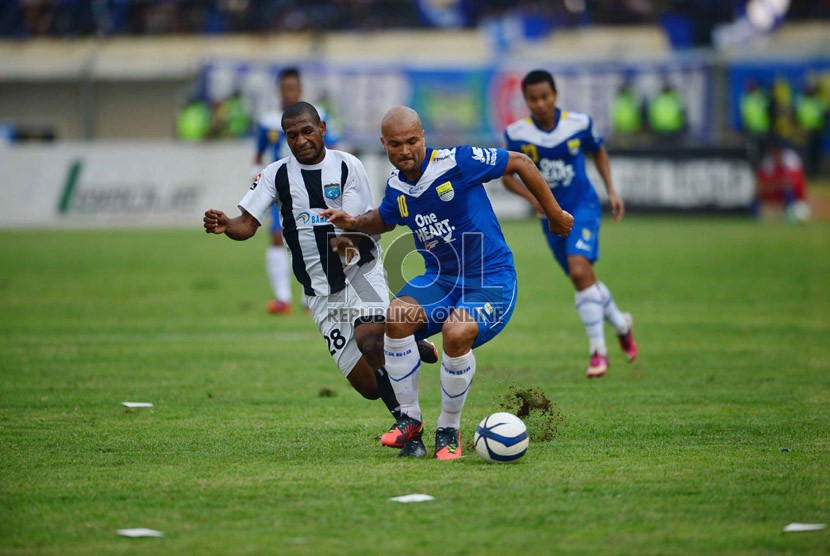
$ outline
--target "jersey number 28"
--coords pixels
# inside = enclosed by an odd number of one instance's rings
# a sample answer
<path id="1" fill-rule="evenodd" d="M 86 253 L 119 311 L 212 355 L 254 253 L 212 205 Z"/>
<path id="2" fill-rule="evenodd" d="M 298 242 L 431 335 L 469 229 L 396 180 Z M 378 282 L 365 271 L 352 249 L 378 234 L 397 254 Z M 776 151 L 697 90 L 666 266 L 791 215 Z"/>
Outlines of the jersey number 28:
<path id="1" fill-rule="evenodd" d="M 339 329 L 333 329 L 330 333 L 330 335 L 323 335 L 326 341 L 331 355 L 334 355 L 336 351 L 342 349 L 345 345 L 347 341 L 345 337 L 342 334 Z"/>

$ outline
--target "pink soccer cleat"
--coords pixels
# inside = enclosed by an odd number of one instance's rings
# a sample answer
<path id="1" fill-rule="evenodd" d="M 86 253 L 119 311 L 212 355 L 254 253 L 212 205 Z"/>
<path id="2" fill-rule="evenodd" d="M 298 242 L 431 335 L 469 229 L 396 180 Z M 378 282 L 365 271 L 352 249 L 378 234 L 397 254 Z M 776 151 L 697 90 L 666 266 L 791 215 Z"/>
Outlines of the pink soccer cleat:
<path id="1" fill-rule="evenodd" d="M 621 348 L 627 357 L 629 363 L 634 362 L 638 354 L 638 348 L 633 336 L 633 319 L 632 315 L 628 313 L 624 313 L 623 315 L 628 325 L 628 329 L 627 333 L 618 336 L 619 341 Z"/>
<path id="2" fill-rule="evenodd" d="M 608 366 L 608 359 L 606 355 L 601 355 L 597 352 L 594 352 L 591 357 L 589 366 L 586 371 L 586 375 L 588 378 L 601 377 L 606 373 Z"/>

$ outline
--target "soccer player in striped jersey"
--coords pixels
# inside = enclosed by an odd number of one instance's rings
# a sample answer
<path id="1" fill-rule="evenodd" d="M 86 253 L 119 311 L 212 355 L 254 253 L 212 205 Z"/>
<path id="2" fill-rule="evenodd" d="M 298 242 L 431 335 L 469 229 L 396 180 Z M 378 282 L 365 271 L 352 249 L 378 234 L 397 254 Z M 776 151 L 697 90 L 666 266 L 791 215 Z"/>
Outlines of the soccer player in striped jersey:
<path id="1" fill-rule="evenodd" d="M 396 107 L 383 117 L 381 141 L 389 159 L 396 169 L 387 182 L 385 196 L 378 208 L 356 217 L 341 210 L 327 210 L 320 213 L 340 228 L 376 235 L 393 229 L 399 224 L 408 226 L 426 265 L 426 273 L 409 281 L 397 294 L 388 310 L 384 346 L 386 367 L 403 414 L 396 424 L 380 439 L 383 445 L 396 447 L 403 443 L 399 456 L 423 457 L 427 453 L 422 441 L 423 421 L 418 392 L 420 368 L 415 342 L 441 332 L 444 346 L 440 376 L 442 407 L 437 423 L 434 457 L 446 461 L 461 457 L 460 429 L 461 413 L 477 366 L 472 350 L 492 339 L 505 327 L 513 312 L 516 299 L 516 274 L 513 258 L 482 184 L 513 171 L 522 177 L 547 215 L 551 233 L 567 235 L 574 219 L 559 207 L 541 175 L 527 156 L 502 150 L 460 146 L 450 149 L 428 149 L 418 113 L 408 107 Z"/>
<path id="2" fill-rule="evenodd" d="M 368 179 L 362 163 L 353 155 L 325 147 L 326 125 L 312 104 L 298 101 L 285 109 L 281 124 L 292 155 L 268 165 L 257 177 L 250 189 L 240 202 L 241 215 L 230 219 L 222 211 L 211 209 L 204 214 L 205 232 L 226 235 L 235 240 L 245 240 L 253 236 L 276 204 L 295 276 L 303 288 L 306 303 L 325 341 L 328 351 L 353 388 L 369 400 L 381 397 L 396 420 L 400 417 L 399 406 L 383 366 L 383 337 L 385 316 L 389 298 L 385 272 L 379 261 L 380 246 L 370 238 L 344 235 L 319 213 L 326 208 L 342 209 L 348 213 L 359 214 L 371 209 L 373 205 Z M 426 362 L 436 362 L 438 355 L 433 345 L 423 341 L 418 347 L 419 356 Z M 357 256 L 350 256 L 345 266 L 338 252 L 355 251 Z"/>
<path id="3" fill-rule="evenodd" d="M 291 154 L 281 126 L 282 110 L 300 100 L 302 96 L 302 86 L 299 68 L 290 67 L 281 70 L 276 81 L 281 105 L 281 111 L 268 111 L 259 120 L 256 131 L 256 149 L 252 177 L 257 175 L 264 166 L 263 162 L 267 152 L 271 155 L 268 162 L 287 158 Z M 270 224 L 271 242 L 266 252 L 266 272 L 275 297 L 266 304 L 266 309 L 270 314 L 281 315 L 291 314 L 292 309 L 292 294 L 290 284 L 288 253 L 284 243 L 279 215 L 274 204 Z M 329 126 L 324 139 L 326 147 L 333 148 L 339 139 Z M 325 112 L 318 110 L 322 121 L 327 121 Z"/>
<path id="4" fill-rule="evenodd" d="M 633 320 L 630 314 L 619 311 L 607 286 L 596 277 L 593 265 L 599 257 L 599 235 L 601 220 L 600 200 L 585 172 L 584 152 L 590 152 L 606 188 L 614 221 L 620 221 L 624 213 L 624 204 L 615 191 L 611 177 L 609 158 L 602 139 L 593 127 L 591 118 L 585 114 L 563 111 L 556 107 L 557 92 L 553 76 L 543 69 L 527 73 L 522 82 L 523 95 L 532 116 L 513 122 L 505 131 L 507 150 L 526 153 L 538 167 L 559 204 L 574 216 L 574 233 L 565 238 L 549 233 L 546 219 L 541 219 L 543 232 L 557 262 L 569 277 L 575 288 L 575 305 L 589 339 L 590 360 L 586 372 L 588 378 L 604 376 L 609 366 L 604 331 L 604 320 L 610 322 L 617 332 L 619 342 L 629 362 L 634 362 L 638 352 L 633 335 Z M 509 173 L 502 180 L 507 188 L 537 206 L 536 200 L 516 177 Z"/>

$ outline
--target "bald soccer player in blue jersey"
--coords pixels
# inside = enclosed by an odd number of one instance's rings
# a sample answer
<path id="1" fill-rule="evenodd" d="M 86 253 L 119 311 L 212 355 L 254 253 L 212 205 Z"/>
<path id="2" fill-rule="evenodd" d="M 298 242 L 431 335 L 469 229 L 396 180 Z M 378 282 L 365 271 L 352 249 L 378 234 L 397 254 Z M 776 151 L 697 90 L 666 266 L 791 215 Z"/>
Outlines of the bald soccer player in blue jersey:
<path id="1" fill-rule="evenodd" d="M 389 111 L 383 119 L 381 141 L 390 161 L 396 168 L 387 182 L 384 198 L 377 209 L 355 217 L 337 209 L 320 212 L 339 228 L 373 235 L 389 231 L 401 224 L 409 227 L 426 267 L 425 274 L 411 279 L 398 293 L 388 309 L 384 347 L 386 368 L 403 415 L 381 439 L 382 445 L 401 448 L 400 456 L 422 457 L 427 453 L 421 437 L 424 428 L 418 393 L 419 363 L 416 341 L 441 332 L 444 348 L 440 374 L 442 409 L 437 421 L 434 457 L 445 461 L 461 457 L 460 430 L 461 412 L 477 366 L 472 350 L 495 337 L 506 325 L 515 307 L 517 283 L 513 258 L 482 184 L 510 172 L 519 174 L 548 218 L 550 233 L 568 235 L 574 218 L 560 208 L 541 174 L 526 155 L 500 149 L 463 146 L 447 149 L 427 148 L 420 118 L 412 108 L 398 107 Z"/>
<path id="2" fill-rule="evenodd" d="M 589 339 L 590 360 L 586 372 L 588 378 L 604 376 L 609 366 L 604 331 L 604 319 L 616 329 L 620 345 L 629 362 L 634 362 L 638 352 L 633 335 L 633 320 L 630 314 L 621 312 L 617 307 L 607 286 L 597 279 L 593 266 L 599 256 L 599 235 L 601 220 L 600 200 L 585 171 L 584 152 L 590 152 L 607 190 L 609 204 L 615 221 L 621 221 L 625 206 L 616 193 L 611 177 L 609 158 L 602 139 L 594 129 L 589 115 L 563 111 L 556 107 L 557 92 L 553 76 L 545 70 L 536 70 L 527 74 L 522 82 L 522 90 L 531 116 L 512 123 L 505 132 L 507 150 L 526 153 L 539 168 L 558 203 L 575 217 L 574 232 L 565 238 L 550 233 L 546 220 L 542 217 L 542 228 L 555 259 L 572 281 L 575 289 L 575 304 Z M 505 186 L 538 207 L 537 199 L 513 176 L 509 174 L 502 179 Z"/>

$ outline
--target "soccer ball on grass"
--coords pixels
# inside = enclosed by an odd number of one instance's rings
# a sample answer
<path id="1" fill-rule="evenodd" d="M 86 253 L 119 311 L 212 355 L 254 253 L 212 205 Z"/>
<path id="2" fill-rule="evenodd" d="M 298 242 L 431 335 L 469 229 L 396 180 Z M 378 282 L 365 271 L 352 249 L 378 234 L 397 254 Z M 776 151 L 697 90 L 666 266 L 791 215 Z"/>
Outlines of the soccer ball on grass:
<path id="1" fill-rule="evenodd" d="M 521 419 L 512 414 L 504 412 L 498 412 L 490 415 L 481 421 L 476 430 L 474 442 L 477 453 L 486 461 L 490 463 L 508 463 L 518 460 L 526 453 L 529 441 L 527 428 Z"/>

